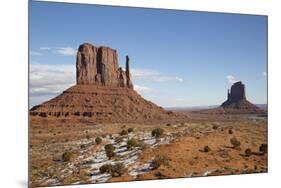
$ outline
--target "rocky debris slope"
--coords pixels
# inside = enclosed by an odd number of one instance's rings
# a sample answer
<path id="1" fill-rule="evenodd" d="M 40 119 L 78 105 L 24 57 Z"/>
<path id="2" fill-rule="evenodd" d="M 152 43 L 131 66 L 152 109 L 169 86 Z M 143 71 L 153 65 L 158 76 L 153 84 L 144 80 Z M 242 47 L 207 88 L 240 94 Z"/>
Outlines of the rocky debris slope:
<path id="1" fill-rule="evenodd" d="M 67 118 L 71 117 L 80 118 L 90 118 L 93 120 L 103 122 L 121 122 L 136 121 L 169 119 L 177 116 L 171 112 L 169 112 L 147 100 L 141 97 L 133 88 L 130 71 L 129 60 L 128 55 L 126 58 L 126 69 L 124 72 L 120 66 L 118 65 L 117 51 L 107 47 L 96 47 L 90 44 L 87 43 L 80 45 L 77 54 L 76 71 L 77 84 L 66 90 L 58 96 L 48 101 L 34 107 L 30 109 L 30 116 L 44 117 Z"/>

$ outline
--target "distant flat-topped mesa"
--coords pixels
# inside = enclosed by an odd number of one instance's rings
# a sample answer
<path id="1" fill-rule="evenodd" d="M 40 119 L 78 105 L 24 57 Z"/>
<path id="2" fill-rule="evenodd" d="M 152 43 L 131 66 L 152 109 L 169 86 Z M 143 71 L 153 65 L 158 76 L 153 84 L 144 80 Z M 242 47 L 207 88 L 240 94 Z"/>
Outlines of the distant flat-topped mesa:
<path id="1" fill-rule="evenodd" d="M 130 71 L 129 64 L 129 58 L 130 57 L 126 56 L 126 70 L 124 71 L 119 67 L 117 51 L 108 47 L 96 47 L 89 43 L 85 43 L 80 45 L 78 49 L 76 63 L 76 79 L 77 85 L 95 85 L 117 87 L 122 87 L 133 88 L 133 84 L 132 84 Z"/>

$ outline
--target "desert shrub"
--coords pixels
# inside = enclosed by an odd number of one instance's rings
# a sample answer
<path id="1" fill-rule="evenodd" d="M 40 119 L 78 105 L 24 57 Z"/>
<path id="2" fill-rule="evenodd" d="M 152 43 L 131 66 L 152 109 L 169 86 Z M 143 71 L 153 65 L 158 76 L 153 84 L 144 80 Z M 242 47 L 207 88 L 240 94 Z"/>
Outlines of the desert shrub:
<path id="1" fill-rule="evenodd" d="M 263 154 L 267 153 L 268 149 L 268 145 L 266 144 L 261 144 L 259 148 L 259 151 Z"/>
<path id="2" fill-rule="evenodd" d="M 134 147 L 138 146 L 138 143 L 136 139 L 132 138 L 133 139 L 129 139 L 127 142 L 127 148 L 130 149 Z"/>
<path id="3" fill-rule="evenodd" d="M 207 152 L 211 151 L 211 150 L 209 146 L 204 146 L 203 151 L 203 152 Z"/>
<path id="4" fill-rule="evenodd" d="M 101 144 L 102 143 L 102 139 L 100 137 L 96 137 L 95 140 L 96 145 L 97 144 Z"/>
<path id="5" fill-rule="evenodd" d="M 128 128 L 127 132 L 129 133 L 133 132 L 133 128 Z"/>
<path id="6" fill-rule="evenodd" d="M 230 139 L 230 141 L 233 146 L 233 148 L 238 148 L 241 144 L 239 140 L 235 137 L 234 137 Z"/>
<path id="7" fill-rule="evenodd" d="M 80 147 L 81 149 L 85 149 L 86 147 L 86 145 L 85 144 L 81 144 Z"/>
<path id="8" fill-rule="evenodd" d="M 125 167 L 124 167 L 123 163 L 116 163 L 116 164 L 112 166 L 111 172 L 110 172 L 113 177 L 118 177 L 122 175 L 125 171 Z"/>
<path id="9" fill-rule="evenodd" d="M 248 147 L 245 151 L 245 156 L 251 156 L 252 154 L 251 148 L 250 150 Z"/>
<path id="10" fill-rule="evenodd" d="M 67 151 L 62 154 L 62 159 L 64 162 L 68 162 L 73 161 L 76 157 L 77 156 L 75 152 L 71 151 Z"/>
<path id="11" fill-rule="evenodd" d="M 212 128 L 215 130 L 217 130 L 218 129 L 218 125 L 217 124 L 213 124 Z"/>
<path id="12" fill-rule="evenodd" d="M 152 169 L 157 169 L 162 165 L 168 165 L 168 157 L 164 155 L 157 155 L 152 161 L 151 165 Z"/>
<path id="13" fill-rule="evenodd" d="M 99 169 L 100 171 L 100 173 L 110 173 L 112 177 L 118 177 L 122 175 L 125 171 L 125 167 L 124 167 L 123 163 L 116 163 L 115 165 L 109 164 L 102 165 Z"/>
<path id="14" fill-rule="evenodd" d="M 110 173 L 112 168 L 112 165 L 110 164 L 106 164 L 102 165 L 99 169 L 100 173 Z"/>
<path id="15" fill-rule="evenodd" d="M 111 144 L 107 144 L 106 146 L 105 144 L 105 148 L 104 146 L 106 154 L 109 159 L 110 159 L 115 156 L 114 149 L 115 151 L 115 147 Z"/>
<path id="16" fill-rule="evenodd" d="M 162 136 L 164 132 L 165 131 L 161 128 L 157 128 L 153 130 L 152 131 L 152 136 L 155 136 L 157 138 Z"/>
<path id="17" fill-rule="evenodd" d="M 122 130 L 120 133 L 121 136 L 127 135 L 128 133 L 128 131 L 126 130 Z"/>
<path id="18" fill-rule="evenodd" d="M 88 140 L 92 137 L 90 135 L 86 135 L 86 139 Z"/>
<path id="19" fill-rule="evenodd" d="M 167 123 L 166 126 L 168 126 L 168 127 L 172 125 L 169 123 Z"/>
<path id="20" fill-rule="evenodd" d="M 233 130 L 231 129 L 229 129 L 228 132 L 229 134 L 233 134 Z"/>

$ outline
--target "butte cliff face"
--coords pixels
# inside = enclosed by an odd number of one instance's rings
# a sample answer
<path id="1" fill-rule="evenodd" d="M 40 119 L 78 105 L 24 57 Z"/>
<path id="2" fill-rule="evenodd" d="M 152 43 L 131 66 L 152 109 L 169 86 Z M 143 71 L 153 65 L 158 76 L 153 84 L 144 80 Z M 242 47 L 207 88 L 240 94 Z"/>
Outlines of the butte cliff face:
<path id="1" fill-rule="evenodd" d="M 47 117 L 60 118 L 90 118 L 95 121 L 108 122 L 124 122 L 131 121 L 160 120 L 175 117 L 175 114 L 166 111 L 162 108 L 143 98 L 133 89 L 133 86 L 130 71 L 129 57 L 126 55 L 126 70 L 122 70 L 118 62 L 118 56 L 116 50 L 106 47 L 96 47 L 88 43 L 86 43 L 79 46 L 76 61 L 76 84 L 68 89 L 58 96 L 52 99 L 30 109 L 30 115 L 33 117 L 38 117 L 43 118 Z"/>
<path id="2" fill-rule="evenodd" d="M 125 87 L 133 89 L 129 67 L 129 56 L 126 57 L 126 69 L 124 72 L 120 66 L 119 68 L 117 51 L 108 47 L 96 47 L 90 44 L 86 43 L 78 48 L 76 64 L 76 79 L 77 85 L 97 85 L 113 87 Z"/>

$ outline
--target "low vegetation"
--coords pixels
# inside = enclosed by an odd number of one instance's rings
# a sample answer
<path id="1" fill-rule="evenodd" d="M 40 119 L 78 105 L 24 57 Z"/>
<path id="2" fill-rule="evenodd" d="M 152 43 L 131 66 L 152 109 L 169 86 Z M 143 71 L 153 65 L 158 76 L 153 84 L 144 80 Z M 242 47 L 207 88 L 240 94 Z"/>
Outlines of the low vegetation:
<path id="1" fill-rule="evenodd" d="M 211 151 L 211 150 L 209 146 L 204 146 L 203 151 L 203 152 L 207 152 Z"/>
<path id="2" fill-rule="evenodd" d="M 152 161 L 151 165 L 152 169 L 157 169 L 162 165 L 166 165 L 170 164 L 168 162 L 168 157 L 164 155 L 157 155 Z"/>
<path id="3" fill-rule="evenodd" d="M 268 145 L 266 144 L 261 144 L 259 148 L 259 150 L 262 154 L 266 154 L 268 150 Z"/>
<path id="4" fill-rule="evenodd" d="M 134 129 L 132 128 L 128 128 L 127 132 L 129 133 L 133 132 Z"/>
<path id="5" fill-rule="evenodd" d="M 252 149 L 247 148 L 245 151 L 245 156 L 249 157 L 250 156 L 253 154 L 251 150 Z"/>
<path id="6" fill-rule="evenodd" d="M 123 173 L 124 175 L 125 169 L 125 168 L 123 164 L 124 163 L 116 163 L 115 165 L 109 164 L 102 165 L 99 169 L 100 171 L 100 173 L 110 173 L 112 177 L 118 177 L 122 175 Z"/>
<path id="7" fill-rule="evenodd" d="M 77 156 L 77 154 L 75 152 L 71 151 L 67 151 L 63 153 L 62 156 L 62 160 L 65 162 L 70 162 L 74 160 Z"/>
<path id="8" fill-rule="evenodd" d="M 128 131 L 126 130 L 122 130 L 120 133 L 121 136 L 127 135 L 128 133 Z"/>
<path id="9" fill-rule="evenodd" d="M 95 140 L 96 145 L 97 144 L 101 144 L 102 143 L 102 139 L 100 137 L 96 137 Z"/>
<path id="10" fill-rule="evenodd" d="M 164 130 L 161 128 L 156 128 L 152 130 L 152 136 L 156 137 L 157 138 L 161 137 L 164 133 Z"/>
<path id="11" fill-rule="evenodd" d="M 115 152 L 115 148 L 112 144 L 108 144 L 104 146 L 107 157 L 110 159 L 115 156 L 114 150 Z"/>
<path id="12" fill-rule="evenodd" d="M 212 128 L 215 130 L 217 130 L 218 129 L 218 125 L 217 124 L 213 124 Z"/>
<path id="13" fill-rule="evenodd" d="M 137 147 L 138 145 L 138 143 L 136 139 L 132 138 L 133 139 L 129 139 L 127 142 L 127 149 L 132 149 L 133 147 Z"/>
<path id="14" fill-rule="evenodd" d="M 230 141 L 233 146 L 233 148 L 238 148 L 241 144 L 239 140 L 235 137 L 234 137 L 230 139 Z"/>

